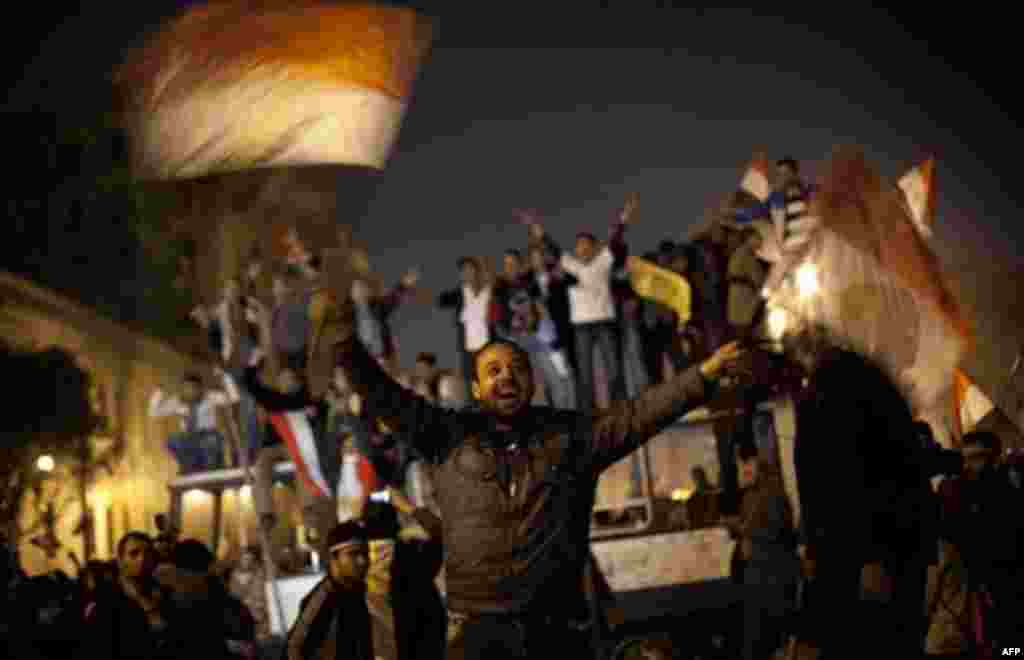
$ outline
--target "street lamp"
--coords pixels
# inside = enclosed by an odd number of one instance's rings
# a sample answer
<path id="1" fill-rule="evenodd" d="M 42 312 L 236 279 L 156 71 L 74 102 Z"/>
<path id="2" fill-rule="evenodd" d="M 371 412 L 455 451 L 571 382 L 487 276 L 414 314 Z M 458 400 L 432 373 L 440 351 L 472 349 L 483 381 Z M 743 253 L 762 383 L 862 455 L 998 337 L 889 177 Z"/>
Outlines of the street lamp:
<path id="1" fill-rule="evenodd" d="M 50 455 L 42 455 L 37 459 L 36 466 L 39 471 L 46 473 L 52 472 L 55 468 L 55 459 Z"/>

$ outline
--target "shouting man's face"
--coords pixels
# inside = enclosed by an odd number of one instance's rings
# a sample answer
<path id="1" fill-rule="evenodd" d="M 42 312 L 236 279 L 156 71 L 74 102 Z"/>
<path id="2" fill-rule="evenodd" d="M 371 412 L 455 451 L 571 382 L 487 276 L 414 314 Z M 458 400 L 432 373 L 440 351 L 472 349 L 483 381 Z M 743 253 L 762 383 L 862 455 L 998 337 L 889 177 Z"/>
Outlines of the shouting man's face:
<path id="1" fill-rule="evenodd" d="M 484 408 L 504 417 L 510 417 L 516 415 L 528 406 L 534 395 L 533 376 L 528 356 L 525 352 L 511 345 L 503 343 L 496 343 L 484 348 L 476 359 L 476 378 L 473 384 L 473 393 Z"/>

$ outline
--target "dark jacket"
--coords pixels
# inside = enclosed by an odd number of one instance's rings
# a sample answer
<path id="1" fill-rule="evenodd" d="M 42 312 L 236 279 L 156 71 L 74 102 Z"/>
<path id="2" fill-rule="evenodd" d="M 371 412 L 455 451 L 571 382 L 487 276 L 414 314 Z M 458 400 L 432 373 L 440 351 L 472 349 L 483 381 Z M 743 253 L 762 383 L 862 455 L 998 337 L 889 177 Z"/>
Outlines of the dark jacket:
<path id="1" fill-rule="evenodd" d="M 202 648 L 205 656 L 227 658 L 234 657 L 228 650 L 227 641 L 242 642 L 253 642 L 255 638 L 255 620 L 242 602 L 230 594 L 220 579 L 209 574 L 189 571 L 170 564 L 165 564 L 158 568 L 155 577 L 168 591 L 176 609 L 180 613 L 179 622 L 187 632 L 189 638 Z"/>
<path id="2" fill-rule="evenodd" d="M 167 623 L 167 628 L 159 632 L 152 630 L 141 607 L 119 589 L 113 589 L 98 600 L 95 611 L 84 631 L 84 646 L 89 657 L 119 660 L 142 660 L 185 657 L 189 652 L 199 650 L 195 639 L 190 639 L 185 626 L 183 613 L 175 606 L 169 592 L 161 589 L 161 614 Z"/>
<path id="3" fill-rule="evenodd" d="M 494 286 L 489 317 L 489 321 L 496 329 L 500 336 L 510 337 L 526 333 L 529 328 L 530 305 L 541 297 L 541 293 L 531 274 L 525 274 L 514 280 L 500 279 Z"/>
<path id="4" fill-rule="evenodd" d="M 288 634 L 285 660 L 374 660 L 375 656 L 371 636 L 371 622 L 367 607 L 365 590 L 345 590 L 335 589 L 328 578 L 324 578 L 301 602 L 298 618 Z"/>
<path id="5" fill-rule="evenodd" d="M 990 466 L 985 468 L 975 481 L 959 477 L 945 481 L 943 485 L 944 506 L 942 513 L 942 535 L 958 547 L 968 568 L 987 578 L 992 568 L 1005 569 L 1019 564 L 1024 544 L 1024 526 L 1017 515 L 1008 514 L 1019 509 L 1024 500 L 1024 492 L 1014 484 L 1005 466 Z"/>
<path id="6" fill-rule="evenodd" d="M 369 600 L 374 620 L 374 642 L 376 655 L 385 660 L 440 660 L 444 658 L 447 620 L 443 602 L 435 582 L 443 562 L 442 525 L 438 517 L 427 509 L 417 509 L 412 516 L 427 532 L 429 540 L 400 540 L 396 542 L 391 569 L 390 593 L 384 598 L 370 596 Z M 392 620 L 378 626 L 377 616 Z M 382 636 L 387 638 L 378 643 Z"/>
<path id="7" fill-rule="evenodd" d="M 393 382 L 355 339 L 338 344 L 339 363 L 347 370 L 352 387 L 363 396 L 369 416 L 386 418 L 394 428 L 406 432 L 416 450 L 434 465 L 437 497 L 444 523 L 445 566 L 449 609 L 466 614 L 526 612 L 586 620 L 586 608 L 581 592 L 584 564 L 588 556 L 591 516 L 597 481 L 602 472 L 707 398 L 708 385 L 697 369 L 689 370 L 668 383 L 651 388 L 632 401 L 619 402 L 594 416 L 533 406 L 521 415 L 513 431 L 497 430 L 493 416 L 479 412 L 453 412 L 436 407 Z"/>
<path id="8" fill-rule="evenodd" d="M 571 311 L 569 289 L 578 284 L 578 279 L 573 275 L 562 270 L 560 264 L 562 249 L 553 239 L 545 235 L 541 244 L 531 243 L 531 247 L 538 247 L 543 250 L 548 278 L 547 287 L 542 286 L 539 274 L 533 272 L 532 277 L 535 285 L 539 291 L 557 331 L 558 341 L 554 348 L 565 352 L 574 371 L 577 367 L 575 348 L 574 328 L 571 321 Z"/>
<path id="9" fill-rule="evenodd" d="M 804 533 L 811 548 L 825 546 L 859 553 L 866 563 L 899 554 L 923 552 L 934 542 L 936 530 L 928 524 L 933 503 L 930 487 L 920 468 L 920 450 L 909 405 L 881 368 L 852 352 L 833 348 L 823 356 L 811 377 L 807 396 L 797 404 L 797 433 L 794 450 Z"/>
<path id="10" fill-rule="evenodd" d="M 796 534 L 793 515 L 784 490 L 783 481 L 777 466 L 762 463 L 762 472 L 756 484 L 744 492 L 741 507 L 741 541 L 748 541 L 750 548 L 750 556 L 746 557 L 745 578 L 747 582 L 758 583 L 771 580 L 776 583 L 796 582 L 799 574 L 799 566 L 796 551 Z"/>

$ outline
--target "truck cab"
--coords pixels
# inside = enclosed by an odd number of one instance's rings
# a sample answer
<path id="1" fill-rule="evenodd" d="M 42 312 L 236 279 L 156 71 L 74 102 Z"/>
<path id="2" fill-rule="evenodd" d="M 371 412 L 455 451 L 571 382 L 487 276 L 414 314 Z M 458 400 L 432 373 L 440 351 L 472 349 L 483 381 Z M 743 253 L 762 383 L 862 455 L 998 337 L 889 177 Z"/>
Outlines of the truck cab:
<path id="1" fill-rule="evenodd" d="M 692 412 L 611 469 L 601 478 L 592 530 L 592 550 L 616 597 L 611 617 L 616 645 L 612 658 L 631 658 L 630 650 L 642 642 L 665 641 L 674 648 L 690 649 L 704 657 L 730 657 L 736 651 L 727 647 L 738 619 L 742 593 L 730 576 L 735 542 L 722 522 L 722 504 L 735 485 L 731 443 L 714 428 L 742 411 L 711 412 L 704 408 Z M 792 403 L 786 396 L 761 403 L 754 412 L 754 434 L 759 446 L 780 459 L 794 512 L 798 510 L 791 456 L 795 432 Z M 700 493 L 691 477 L 691 468 L 701 466 L 713 486 Z M 614 497 L 627 491 L 632 497 Z"/>

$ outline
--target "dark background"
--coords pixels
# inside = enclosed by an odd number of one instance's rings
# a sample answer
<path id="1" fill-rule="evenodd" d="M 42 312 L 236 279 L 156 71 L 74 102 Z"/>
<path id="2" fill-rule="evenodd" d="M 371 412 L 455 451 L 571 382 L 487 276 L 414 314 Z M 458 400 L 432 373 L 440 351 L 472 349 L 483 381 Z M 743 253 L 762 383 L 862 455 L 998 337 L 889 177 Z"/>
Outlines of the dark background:
<path id="1" fill-rule="evenodd" d="M 425 270 L 424 286 L 436 291 L 456 283 L 455 259 L 463 253 L 493 255 L 524 242 L 524 231 L 510 215 L 514 207 L 536 207 L 546 215 L 551 232 L 565 243 L 584 226 L 602 232 L 627 192 L 637 190 L 642 200 L 640 216 L 628 238 L 638 252 L 652 248 L 661 238 L 681 237 L 714 198 L 734 188 L 754 148 L 807 161 L 809 168 L 839 143 L 859 143 L 893 179 L 927 155 L 937 155 L 938 210 L 934 247 L 948 270 L 1013 269 L 1022 266 L 1017 247 L 1024 235 L 1019 218 L 1021 131 L 1016 121 L 1018 29 L 1012 14 L 956 5 L 950 12 L 919 9 L 902 13 L 834 7 L 807 12 L 779 6 L 780 13 L 734 9 L 643 9 L 638 1 L 627 10 L 556 2 L 558 12 L 536 12 L 510 4 L 490 13 L 447 11 L 457 3 L 419 3 L 439 17 L 438 39 L 424 68 L 398 146 L 367 217 L 356 222 L 379 270 L 390 279 L 414 264 Z M 113 3 L 41 3 L 8 24 L 4 61 L 10 108 L 36 104 L 71 112 L 104 92 L 104 76 L 134 38 L 184 3 Z M 404 363 L 420 350 L 436 350 L 447 364 L 454 364 L 454 340 L 448 315 L 413 305 L 397 316 Z M 1016 303 L 1016 288 L 981 293 Z M 18 167 L 19 156 L 13 148 L 7 155 L 8 167 Z"/>

